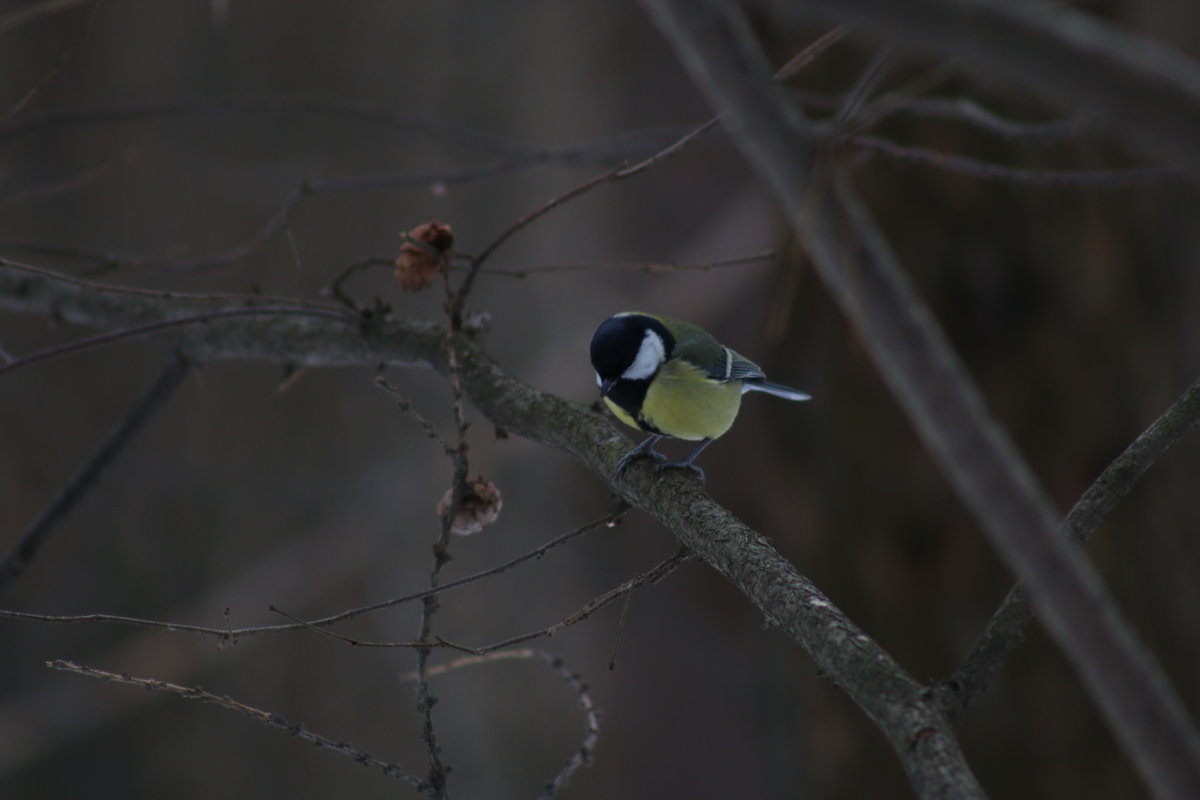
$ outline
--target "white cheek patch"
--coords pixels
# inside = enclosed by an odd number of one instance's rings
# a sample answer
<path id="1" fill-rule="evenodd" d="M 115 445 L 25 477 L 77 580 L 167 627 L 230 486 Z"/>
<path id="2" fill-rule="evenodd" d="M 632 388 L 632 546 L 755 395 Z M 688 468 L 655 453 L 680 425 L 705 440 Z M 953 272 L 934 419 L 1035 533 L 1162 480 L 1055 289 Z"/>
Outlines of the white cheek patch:
<path id="1" fill-rule="evenodd" d="M 598 372 L 595 375 L 596 382 L 598 387 L 603 387 L 603 380 Z"/>
<path id="2" fill-rule="evenodd" d="M 658 370 L 665 359 L 665 348 L 661 337 L 652 330 L 647 330 L 641 343 L 636 358 L 622 374 L 620 378 L 628 380 L 645 380 L 651 378 Z"/>

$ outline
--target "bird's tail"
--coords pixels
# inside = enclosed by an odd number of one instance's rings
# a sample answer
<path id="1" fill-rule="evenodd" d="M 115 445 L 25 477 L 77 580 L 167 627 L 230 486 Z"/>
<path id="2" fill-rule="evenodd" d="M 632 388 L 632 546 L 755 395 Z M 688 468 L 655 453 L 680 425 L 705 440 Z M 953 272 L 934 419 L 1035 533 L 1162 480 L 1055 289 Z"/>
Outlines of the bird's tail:
<path id="1" fill-rule="evenodd" d="M 761 391 L 779 397 L 795 401 L 804 401 L 812 399 L 810 394 L 785 386 L 760 379 L 752 379 L 743 381 L 743 393 L 750 391 Z"/>

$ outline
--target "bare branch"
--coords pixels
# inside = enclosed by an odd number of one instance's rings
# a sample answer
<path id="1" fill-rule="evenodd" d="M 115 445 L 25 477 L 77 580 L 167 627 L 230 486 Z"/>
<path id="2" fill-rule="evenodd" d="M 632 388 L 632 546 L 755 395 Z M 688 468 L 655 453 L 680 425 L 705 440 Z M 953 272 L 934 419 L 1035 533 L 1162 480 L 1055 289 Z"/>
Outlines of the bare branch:
<path id="1" fill-rule="evenodd" d="M 212 636 L 228 643 L 242 637 L 308 629 L 322 630 L 338 622 L 418 600 L 430 595 L 444 593 L 504 572 L 529 561 L 542 558 L 548 551 L 580 536 L 601 528 L 612 528 L 619 524 L 628 510 L 627 504 L 620 500 L 602 517 L 566 532 L 529 551 L 497 565 L 432 588 L 341 612 L 337 614 L 287 625 L 274 625 L 233 628 L 195 625 L 101 613 L 78 615 L 49 615 L 0 609 L 0 618 L 52 624 L 114 624 Z M 371 645 L 364 642 L 339 636 L 343 640 L 356 645 Z"/>
<path id="2" fill-rule="evenodd" d="M 1086 543 L 1108 514 L 1133 486 L 1180 438 L 1200 428 L 1200 381 L 1197 381 L 1110 464 L 1077 501 L 1063 521 L 1062 530 L 1071 540 L 1080 544 Z M 990 685 L 997 671 L 1021 639 L 1024 630 L 1033 617 L 1033 611 L 1025 591 L 1018 585 L 1011 590 L 994 614 L 971 652 L 943 687 L 942 699 L 952 720 L 958 721 Z"/>
<path id="3" fill-rule="evenodd" d="M 530 213 L 522 217 L 507 228 L 477 255 L 472 259 L 467 274 L 449 302 L 447 307 L 453 330 L 460 324 L 463 307 L 481 267 L 490 255 L 513 235 L 550 211 L 600 185 L 616 179 L 621 176 L 622 170 L 618 168 L 593 178 L 552 199 Z"/>
<path id="4" fill-rule="evenodd" d="M 336 742 L 309 730 L 300 724 L 291 722 L 273 712 L 269 712 L 222 695 L 218 695 L 195 686 L 186 686 L 150 678 L 142 678 L 75 663 L 67 660 L 57 659 L 45 663 L 49 668 L 136 687 L 149 691 L 167 692 L 188 699 L 216 705 L 226 709 L 236 711 L 260 723 L 283 730 L 322 749 L 327 749 L 349 757 L 361 765 L 379 769 L 384 775 L 404 781 L 419 789 L 427 789 L 424 781 L 406 772 L 395 764 L 382 761 L 361 750 L 342 742 Z"/>
<path id="5" fill-rule="evenodd" d="M 901 145 L 886 139 L 870 136 L 854 136 L 846 140 L 853 146 L 897 160 L 928 166 L 968 177 L 1034 186 L 1097 188 L 1117 188 L 1169 181 L 1194 180 L 1200 173 L 1197 168 L 1170 167 L 1153 167 L 1107 170 L 1064 170 L 1012 167 L 921 147 Z"/>
<path id="6" fill-rule="evenodd" d="M 1091 15 L 1059 3 L 1000 0 L 911 0 L 902 4 L 882 0 L 818 0 L 812 3 L 774 3 L 781 14 L 808 19 L 852 18 L 860 25 L 893 36 L 900 36 L 938 55 L 953 55 L 971 63 L 985 65 L 999 75 L 1007 75 L 1062 106 L 1077 109 L 1108 124 L 1149 157 L 1174 159 L 1189 165 L 1200 162 L 1200 66 L 1177 52 L 1109 25 Z M 1013 49 L 1020 42 L 1019 57 Z"/>
<path id="7" fill-rule="evenodd" d="M 129 165 L 141 157 L 142 152 L 140 146 L 134 145 L 126 148 L 116 155 L 98 164 L 56 181 L 35 186 L 29 189 L 9 192 L 0 197 L 0 205 L 8 206 L 33 200 L 42 200 L 75 191 L 100 181 Z"/>
<path id="8" fill-rule="evenodd" d="M 628 448 L 627 440 L 596 410 L 536 390 L 515 380 L 489 357 L 469 330 L 456 336 L 464 391 L 482 415 L 506 431 L 566 451 L 611 485 L 629 502 L 660 520 L 690 550 L 728 578 L 775 624 L 809 652 L 820 669 L 839 685 L 881 727 L 905 760 L 927 765 L 930 785 L 965 787 L 960 797 L 982 797 L 962 762 L 960 752 L 943 715 L 928 698 L 928 690 L 908 674 L 761 536 L 714 502 L 687 477 L 666 475 L 635 467 L 614 483 L 615 464 Z M 336 366 L 394 364 L 446 370 L 443 329 L 428 323 L 388 318 L 367 331 L 331 319 L 299 317 L 272 321 L 219 319 L 189 329 L 179 345 L 210 360 L 234 358 L 317 366 Z M 0 266 L 0 307 L 41 314 L 52 306 L 64 319 L 116 327 L 134 320 L 168 313 L 170 302 L 127 295 L 103 295 L 48 277 L 19 272 Z"/>
<path id="9" fill-rule="evenodd" d="M 27 22 L 44 13 L 51 13 L 61 10 L 68 10 L 85 3 L 90 3 L 87 19 L 74 39 L 64 47 L 56 61 L 30 89 L 7 110 L 3 117 L 10 118 L 19 114 L 42 93 L 49 84 L 60 75 L 66 64 L 79 48 L 91 30 L 92 23 L 101 4 L 101 0 L 62 0 L 55 2 L 51 0 L 9 15 L 5 19 L 5 23 L 10 23 L 16 18 L 24 15 Z M 12 29 L 4 27 L 4 23 L 0 23 L 3 32 Z"/>
<path id="10" fill-rule="evenodd" d="M 127 415 L 65 485 L 55 498 L 41 513 L 0 562 L 0 595 L 4 592 L 25 570 L 57 525 L 77 504 L 95 484 L 97 480 L 148 422 L 165 404 L 189 372 L 190 363 L 173 353 L 165 366 Z"/>
<path id="11" fill-rule="evenodd" d="M 523 634 L 477 648 L 471 648 L 470 652 L 477 654 L 484 654 L 502 650 L 506 648 L 540 638 L 553 636 L 565 629 L 585 620 L 596 612 L 618 599 L 627 597 L 636 589 L 647 584 L 657 583 L 671 574 L 680 566 L 694 556 L 685 548 L 681 548 L 678 552 L 648 570 L 633 577 L 618 586 L 587 602 L 578 610 L 561 621 L 545 628 Z"/>
<path id="12" fill-rule="evenodd" d="M 1020 122 L 1003 117 L 968 97 L 919 97 L 903 95 L 885 95 L 865 108 L 856 121 L 864 127 L 869 127 L 897 113 L 903 113 L 930 119 L 951 120 L 965 122 L 982 131 L 1010 140 L 1033 144 L 1049 144 L 1077 136 L 1088 129 L 1089 123 L 1086 119 L 1076 118 L 1038 122 Z M 813 95 L 808 95 L 804 102 L 809 102 Z"/>
<path id="13" fill-rule="evenodd" d="M 690 271 L 704 272 L 720 269 L 770 261 L 778 258 L 778 253 L 770 250 L 758 253 L 711 261 L 681 263 L 677 262 L 613 262 L 586 264 L 553 264 L 514 269 L 495 268 L 490 270 L 486 268 L 480 270 L 481 274 L 525 278 L 532 275 L 559 272 L 584 272 L 617 271 L 652 273 L 685 272 Z"/>
<path id="14" fill-rule="evenodd" d="M 457 292 L 451 313 L 452 323 L 461 316 L 463 304 L 482 265 L 492 252 L 518 231 L 560 205 L 606 183 L 629 179 L 674 156 L 704 134 L 713 129 L 720 123 L 721 119 L 718 115 L 690 131 L 666 147 L 654 153 L 639 163 L 620 166 L 586 182 L 553 199 L 513 224 L 471 261 L 467 275 Z M 789 60 L 776 74 L 777 79 L 791 78 L 822 53 L 842 38 L 850 29 L 848 25 L 842 25 L 826 33 Z"/>
<path id="15" fill-rule="evenodd" d="M 580 705 L 584 712 L 586 728 L 583 742 L 572 754 L 558 774 L 547 783 L 539 799 L 552 797 L 567 785 L 574 772 L 581 766 L 589 764 L 598 741 L 600 722 L 600 713 L 591 698 L 587 685 L 578 674 L 571 671 L 566 667 L 561 658 L 542 651 L 529 649 L 499 651 L 482 655 L 467 655 L 448 663 L 428 668 L 426 677 L 435 677 L 467 667 L 485 665 L 508 660 L 540 660 L 568 684 L 577 694 Z M 401 677 L 401 680 L 416 680 L 416 672 Z"/>
<path id="16" fill-rule="evenodd" d="M 59 255 L 96 262 L 99 272 L 122 267 L 148 267 L 177 272 L 197 272 L 225 266 L 252 255 L 286 228 L 289 215 L 308 197 L 344 192 L 463 184 L 552 163 L 582 166 L 608 165 L 658 150 L 662 142 L 677 140 L 680 128 L 656 128 L 617 134 L 610 137 L 550 148 L 531 147 L 466 129 L 382 108 L 322 100 L 263 97 L 239 100 L 181 101 L 77 110 L 27 117 L 0 126 L 0 141 L 58 127 L 205 114 L 311 113 L 381 124 L 460 144 L 498 156 L 498 160 L 459 169 L 333 178 L 311 178 L 301 181 L 280 200 L 274 213 L 248 238 L 220 252 L 188 257 L 128 253 L 33 242 L 0 242 L 1 246 L 26 252 Z"/>
<path id="17" fill-rule="evenodd" d="M 813 132 L 786 94 L 771 82 L 761 50 L 744 18 L 730 6 L 665 0 L 645 0 L 690 73 L 715 106 L 727 115 L 731 135 L 773 192 L 815 268 L 857 330 L 883 376 L 947 478 L 1002 556 L 1025 582 L 1050 631 L 1079 674 L 1109 726 L 1157 796 L 1179 800 L 1200 796 L 1200 738 L 1165 675 L 1136 639 L 1090 564 L 1057 531 L 1055 512 L 1001 428 L 987 414 L 982 399 L 926 306 L 917 296 L 873 220 L 842 175 L 834 175 L 832 196 L 821 197 L 822 187 L 812 185 Z M 941 796 L 944 776 L 930 774 L 928 764 L 897 747 L 920 796 Z M 960 761 L 956 765 L 960 792 L 980 792 Z"/>

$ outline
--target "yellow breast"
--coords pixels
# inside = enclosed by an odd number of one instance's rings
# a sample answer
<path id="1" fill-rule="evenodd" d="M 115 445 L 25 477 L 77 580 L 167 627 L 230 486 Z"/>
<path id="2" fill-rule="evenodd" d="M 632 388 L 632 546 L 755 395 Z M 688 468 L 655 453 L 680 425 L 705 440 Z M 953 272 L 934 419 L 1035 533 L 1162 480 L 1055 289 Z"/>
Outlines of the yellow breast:
<path id="1" fill-rule="evenodd" d="M 683 361 L 676 360 L 665 365 L 650 386 L 641 410 L 641 416 L 656 429 L 672 437 L 688 440 L 714 439 L 722 435 L 730 428 L 738 413 L 741 397 L 741 384 L 737 381 L 719 383 L 708 378 L 698 369 Z"/>

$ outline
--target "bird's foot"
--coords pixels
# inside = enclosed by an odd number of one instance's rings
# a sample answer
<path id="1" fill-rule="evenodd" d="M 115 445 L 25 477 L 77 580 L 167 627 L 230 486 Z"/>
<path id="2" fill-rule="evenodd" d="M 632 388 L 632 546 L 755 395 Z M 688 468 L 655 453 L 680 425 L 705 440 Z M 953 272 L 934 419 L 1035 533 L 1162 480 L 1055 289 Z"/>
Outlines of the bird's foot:
<path id="1" fill-rule="evenodd" d="M 661 460 L 655 463 L 653 467 L 654 471 L 661 471 L 672 468 L 687 469 L 693 471 L 699 478 L 702 483 L 706 483 L 706 474 L 703 469 L 691 462 L 690 458 L 676 461 L 668 461 L 664 458 L 660 456 Z"/>
<path id="2" fill-rule="evenodd" d="M 616 470 L 617 474 L 621 475 L 625 473 L 633 461 L 641 457 L 651 458 L 654 462 L 653 469 L 659 469 L 667 465 L 667 460 L 665 456 L 651 449 L 638 447 L 632 450 L 628 453 L 618 462 Z"/>

